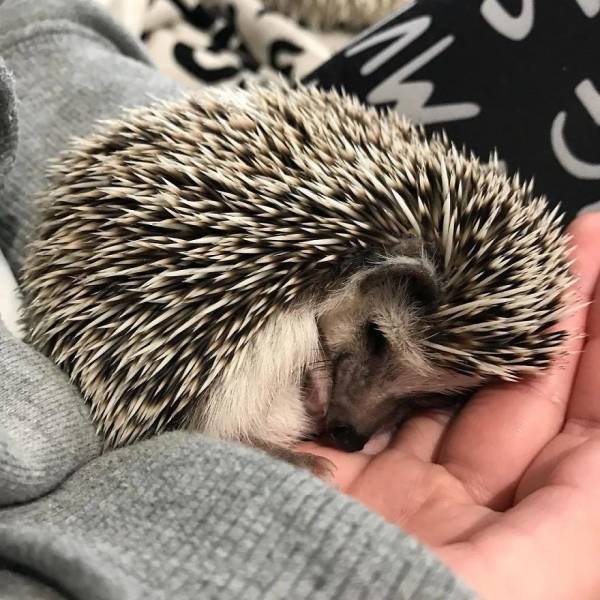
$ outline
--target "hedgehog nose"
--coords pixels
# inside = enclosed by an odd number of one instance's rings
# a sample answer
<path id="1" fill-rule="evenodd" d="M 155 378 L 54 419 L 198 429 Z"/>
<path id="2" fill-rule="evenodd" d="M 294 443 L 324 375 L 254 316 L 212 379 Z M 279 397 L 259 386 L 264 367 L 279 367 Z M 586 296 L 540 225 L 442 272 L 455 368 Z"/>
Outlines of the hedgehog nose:
<path id="1" fill-rule="evenodd" d="M 362 450 L 369 438 L 361 435 L 350 425 L 339 425 L 335 424 L 329 431 L 329 435 L 336 447 L 347 452 L 354 452 Z"/>

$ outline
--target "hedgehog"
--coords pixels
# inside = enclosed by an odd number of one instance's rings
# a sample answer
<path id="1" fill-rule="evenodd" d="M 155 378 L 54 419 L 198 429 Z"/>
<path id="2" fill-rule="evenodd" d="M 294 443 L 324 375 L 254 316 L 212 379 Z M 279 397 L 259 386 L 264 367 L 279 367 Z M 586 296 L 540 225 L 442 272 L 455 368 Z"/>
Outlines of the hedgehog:
<path id="1" fill-rule="evenodd" d="M 121 118 L 101 123 L 93 134 L 74 141 L 49 169 L 48 186 L 40 200 L 40 222 L 23 270 L 24 318 L 28 341 L 62 368 L 80 390 L 107 448 L 119 447 L 172 429 L 186 429 L 268 450 L 275 456 L 318 471 L 319 459 L 294 451 L 297 441 L 323 434 L 344 450 L 358 451 L 373 434 L 401 422 L 414 407 L 443 405 L 491 380 L 513 381 L 548 366 L 560 350 L 566 334 L 557 325 L 564 316 L 572 280 L 567 240 L 561 225 L 561 215 L 516 176 L 506 177 L 494 160 L 485 163 L 451 143 L 444 134 L 430 137 L 392 110 L 377 111 L 345 93 L 279 85 L 243 90 L 206 90 L 183 98 L 128 110 Z"/>
<path id="2" fill-rule="evenodd" d="M 359 32 L 392 14 L 399 9 L 407 4 L 409 0 L 271 0 L 263 0 L 263 4 L 268 8 L 284 14 L 305 25 L 318 30 L 327 31 L 338 29 L 355 32 Z"/>

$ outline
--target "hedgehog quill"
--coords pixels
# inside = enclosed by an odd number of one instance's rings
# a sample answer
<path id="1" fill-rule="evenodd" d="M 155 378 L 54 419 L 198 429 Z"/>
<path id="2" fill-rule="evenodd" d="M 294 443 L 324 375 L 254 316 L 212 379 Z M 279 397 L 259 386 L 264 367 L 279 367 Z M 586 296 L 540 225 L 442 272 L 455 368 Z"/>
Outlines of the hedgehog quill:
<path id="1" fill-rule="evenodd" d="M 292 451 L 296 442 L 324 430 L 345 450 L 357 450 L 378 429 L 399 421 L 419 399 L 442 404 L 458 392 L 476 387 L 491 379 L 513 380 L 549 366 L 566 334 L 554 327 L 565 312 L 564 296 L 572 283 L 566 242 L 558 213 L 516 178 L 507 178 L 496 167 L 459 152 L 445 137 L 428 138 L 394 112 L 381 113 L 339 93 L 276 86 L 246 91 L 208 91 L 182 100 L 131 110 L 120 119 L 101 124 L 96 134 L 75 141 L 51 168 L 40 224 L 24 270 L 25 320 L 29 341 L 66 371 L 90 405 L 93 418 L 108 447 L 120 446 L 172 429 L 190 429 L 268 449 L 277 456 L 319 472 L 319 459 Z"/>

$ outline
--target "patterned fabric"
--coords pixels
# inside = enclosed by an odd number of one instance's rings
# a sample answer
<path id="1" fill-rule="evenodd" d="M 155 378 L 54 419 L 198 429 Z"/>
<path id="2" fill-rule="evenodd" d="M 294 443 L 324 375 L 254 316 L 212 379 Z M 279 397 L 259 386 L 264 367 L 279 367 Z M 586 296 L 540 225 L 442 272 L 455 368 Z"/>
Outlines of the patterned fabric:
<path id="1" fill-rule="evenodd" d="M 142 34 L 151 57 L 162 72 L 186 84 L 244 84 L 246 80 L 280 75 L 329 88 L 345 89 L 366 103 L 383 108 L 392 107 L 431 132 L 445 130 L 450 138 L 486 160 L 496 149 L 510 174 L 518 172 L 527 179 L 535 178 L 537 192 L 548 196 L 552 203 L 561 204 L 569 220 L 586 207 L 600 202 L 600 82 L 597 64 L 597 42 L 600 25 L 600 0 L 312 0 L 250 0 L 103 0 L 110 3 L 114 15 L 133 26 L 134 33 Z M 305 29 L 298 22 L 321 28 L 345 25 L 349 31 L 328 33 Z M 396 8 L 393 13 L 354 38 L 350 30 L 372 23 Z"/>
<path id="2" fill-rule="evenodd" d="M 600 2 L 596 0 L 494 0 L 473 1 L 419 0 L 360 37 L 311 75 L 308 80 L 325 88 L 342 88 L 369 104 L 383 108 L 390 107 L 425 125 L 429 132 L 444 130 L 455 143 L 464 144 L 485 160 L 495 148 L 511 173 L 518 172 L 526 178 L 535 177 L 537 192 L 547 195 L 552 203 L 561 203 L 570 220 L 584 207 L 600 200 L 600 70 L 598 66 L 598 41 L 600 34 Z"/>
<path id="3" fill-rule="evenodd" d="M 342 48 L 351 38 L 351 34 L 339 31 L 315 32 L 302 27 L 290 18 L 268 8 L 258 0 L 100 0 L 120 22 L 134 34 L 142 37 L 151 58 L 162 73 L 188 86 L 209 85 L 237 85 L 252 80 L 260 80 L 281 76 L 293 81 L 304 77 L 331 57 L 333 51 Z"/>

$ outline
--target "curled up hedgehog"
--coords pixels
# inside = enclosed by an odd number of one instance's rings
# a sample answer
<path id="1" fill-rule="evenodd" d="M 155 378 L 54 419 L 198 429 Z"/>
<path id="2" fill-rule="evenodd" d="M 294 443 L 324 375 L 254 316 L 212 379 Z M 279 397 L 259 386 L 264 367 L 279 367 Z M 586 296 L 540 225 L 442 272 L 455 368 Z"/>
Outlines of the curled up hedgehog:
<path id="1" fill-rule="evenodd" d="M 275 86 L 247 91 L 208 91 L 179 100 L 128 111 L 121 119 L 103 123 L 97 133 L 75 142 L 52 168 L 41 212 L 41 222 L 24 270 L 25 318 L 29 341 L 66 371 L 90 404 L 92 416 L 108 447 L 121 446 L 171 429 L 192 429 L 220 438 L 245 442 L 318 471 L 318 459 L 292 451 L 296 441 L 318 433 L 328 434 L 341 449 L 358 450 L 375 431 L 401 421 L 415 406 L 445 404 L 453 395 L 493 379 L 513 380 L 549 365 L 565 334 L 554 327 L 565 310 L 564 296 L 571 283 L 567 243 L 556 212 L 515 178 L 509 179 L 494 166 L 464 155 L 443 137 L 429 139 L 394 112 L 381 113 L 339 93 Z"/>

